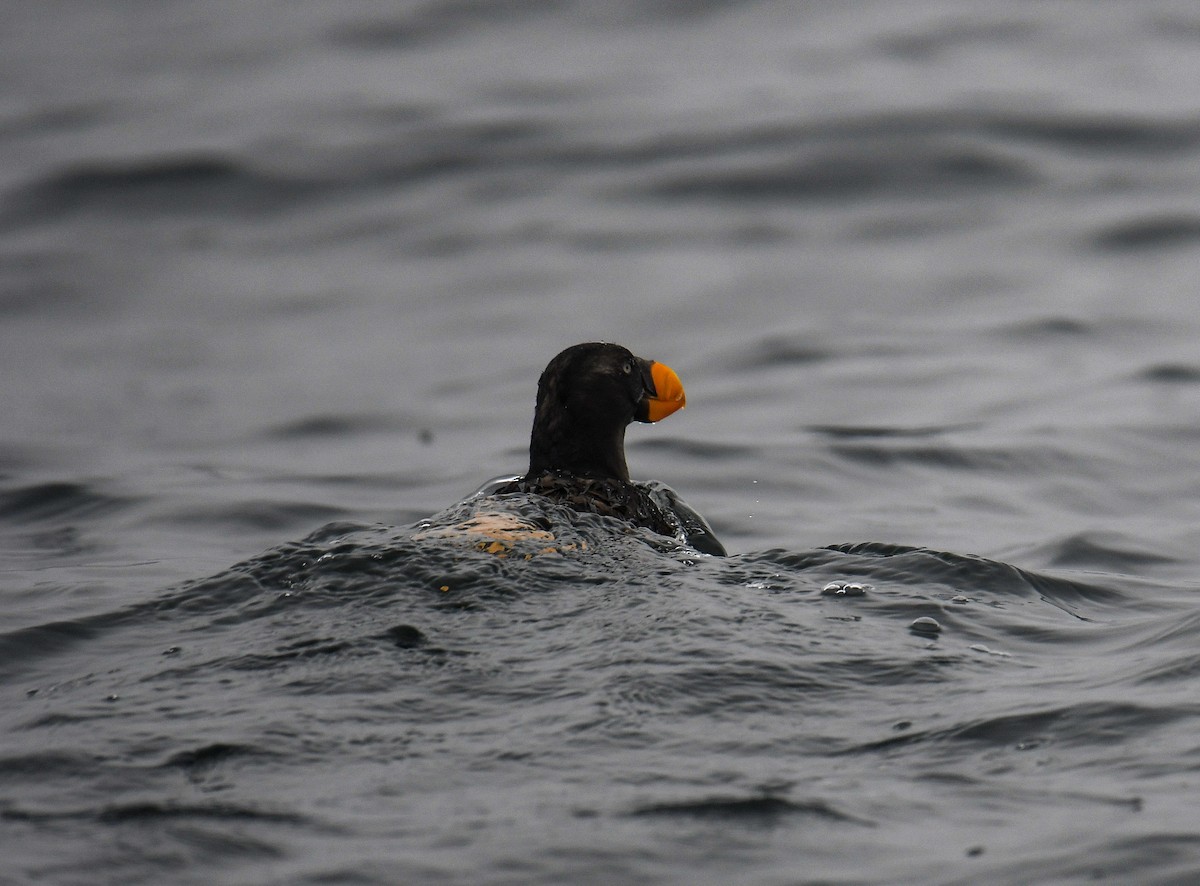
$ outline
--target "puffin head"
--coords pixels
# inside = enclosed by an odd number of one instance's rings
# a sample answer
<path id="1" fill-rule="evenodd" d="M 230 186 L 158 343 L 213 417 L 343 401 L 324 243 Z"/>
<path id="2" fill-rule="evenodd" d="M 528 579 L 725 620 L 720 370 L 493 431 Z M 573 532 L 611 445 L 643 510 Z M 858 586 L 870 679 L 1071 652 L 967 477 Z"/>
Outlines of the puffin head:
<path id="1" fill-rule="evenodd" d="M 658 422 L 687 404 L 679 376 L 665 364 L 642 358 L 616 344 L 597 342 L 579 344 L 566 349 L 552 359 L 540 377 L 530 447 L 530 464 L 528 476 L 553 471 L 588 477 L 630 480 L 623 448 L 625 428 L 631 421 Z"/>

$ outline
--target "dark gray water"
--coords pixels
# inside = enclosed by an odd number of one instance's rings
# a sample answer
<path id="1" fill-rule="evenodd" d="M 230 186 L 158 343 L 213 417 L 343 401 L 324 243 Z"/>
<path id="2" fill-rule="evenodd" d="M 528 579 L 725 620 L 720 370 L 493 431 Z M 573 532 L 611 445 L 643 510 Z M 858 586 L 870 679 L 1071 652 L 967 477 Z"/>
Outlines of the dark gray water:
<path id="1" fill-rule="evenodd" d="M 1200 13 L 1193 3 L 314 2 L 50 3 L 8 4 L 0 46 L 0 882 L 87 883 L 1193 883 L 1200 877 L 1200 347 Z M 713 559 L 604 521 L 508 504 L 556 529 L 500 556 L 445 528 L 495 503 L 457 504 L 488 477 L 522 470 L 537 373 L 565 345 L 607 338 L 676 368 L 688 390 L 688 410 L 628 435 L 632 473 L 667 483 L 707 516 L 733 556 Z"/>

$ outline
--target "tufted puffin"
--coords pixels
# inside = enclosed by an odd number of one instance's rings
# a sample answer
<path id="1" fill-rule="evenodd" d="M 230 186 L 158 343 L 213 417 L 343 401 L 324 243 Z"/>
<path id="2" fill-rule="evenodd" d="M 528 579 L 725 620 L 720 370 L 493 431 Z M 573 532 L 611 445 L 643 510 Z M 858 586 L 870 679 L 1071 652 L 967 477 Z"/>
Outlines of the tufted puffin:
<path id="1" fill-rule="evenodd" d="M 626 428 L 632 422 L 657 422 L 685 406 L 686 398 L 678 375 L 664 364 L 641 358 L 616 344 L 594 342 L 571 346 L 552 359 L 539 379 L 529 451 L 529 465 L 525 476 L 494 482 L 479 491 L 484 494 L 524 493 L 541 495 L 579 511 L 611 516 L 686 542 L 698 551 L 724 557 L 726 551 L 703 519 L 664 484 L 632 482 L 623 448 Z"/>

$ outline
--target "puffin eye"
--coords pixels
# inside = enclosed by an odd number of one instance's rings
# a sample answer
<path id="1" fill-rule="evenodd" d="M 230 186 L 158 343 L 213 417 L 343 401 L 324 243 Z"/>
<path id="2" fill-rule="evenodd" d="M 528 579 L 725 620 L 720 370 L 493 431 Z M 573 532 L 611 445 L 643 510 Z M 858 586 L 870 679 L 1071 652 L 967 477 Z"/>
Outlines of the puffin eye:
<path id="1" fill-rule="evenodd" d="M 633 371 L 633 364 L 631 360 L 626 360 L 622 366 L 622 370 L 625 375 L 630 375 Z"/>

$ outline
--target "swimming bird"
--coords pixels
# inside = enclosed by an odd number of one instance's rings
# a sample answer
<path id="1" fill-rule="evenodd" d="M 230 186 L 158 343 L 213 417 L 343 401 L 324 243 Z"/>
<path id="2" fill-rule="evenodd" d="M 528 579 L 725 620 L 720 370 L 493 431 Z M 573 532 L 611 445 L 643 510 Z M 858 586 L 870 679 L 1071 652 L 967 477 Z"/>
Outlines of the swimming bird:
<path id="1" fill-rule="evenodd" d="M 529 464 L 525 475 L 490 484 L 479 491 L 493 495 L 520 493 L 540 495 L 578 511 L 611 516 L 684 541 L 699 551 L 724 557 L 726 553 L 705 520 L 662 483 L 641 483 L 631 480 L 624 449 L 626 427 L 633 422 L 656 423 L 685 406 L 686 398 L 679 376 L 667 365 L 636 356 L 621 345 L 593 341 L 569 347 L 551 360 L 539 378 L 529 450 Z"/>

